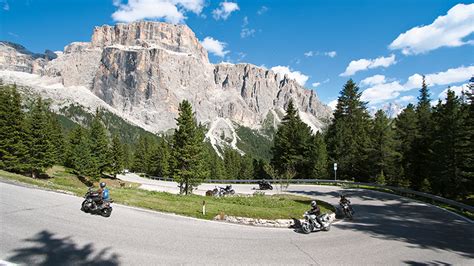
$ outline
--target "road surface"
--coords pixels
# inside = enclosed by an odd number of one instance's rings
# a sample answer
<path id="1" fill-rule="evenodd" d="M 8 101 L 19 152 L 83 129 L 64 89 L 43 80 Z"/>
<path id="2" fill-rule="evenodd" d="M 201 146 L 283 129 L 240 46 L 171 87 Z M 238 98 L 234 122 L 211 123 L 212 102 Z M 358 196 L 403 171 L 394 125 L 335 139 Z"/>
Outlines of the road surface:
<path id="1" fill-rule="evenodd" d="M 352 202 L 357 213 L 355 221 L 344 221 L 333 226 L 330 232 L 323 232 L 304 235 L 291 230 L 237 225 L 202 220 L 138 209 L 115 204 L 112 216 L 107 218 L 86 214 L 79 210 L 83 198 L 0 182 L 0 260 L 23 264 L 64 265 L 119 265 L 194 264 L 302 264 L 329 265 L 396 265 L 403 264 L 416 265 L 425 264 L 442 265 L 447 264 L 474 265 L 474 239 L 473 224 L 438 208 L 388 194 L 371 191 L 355 190 L 346 191 Z M 335 198 L 340 188 L 311 186 L 289 186 L 291 192 L 327 199 Z"/>

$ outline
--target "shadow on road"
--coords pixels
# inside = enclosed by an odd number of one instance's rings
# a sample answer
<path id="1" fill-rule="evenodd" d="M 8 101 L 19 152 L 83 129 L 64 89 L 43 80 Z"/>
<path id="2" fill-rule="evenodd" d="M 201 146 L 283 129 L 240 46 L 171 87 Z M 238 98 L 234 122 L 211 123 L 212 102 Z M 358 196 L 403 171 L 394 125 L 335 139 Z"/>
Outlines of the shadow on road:
<path id="1" fill-rule="evenodd" d="M 435 260 L 435 261 L 428 262 L 424 262 L 408 261 L 404 261 L 405 264 L 412 266 L 447 266 L 452 265 L 452 264 L 440 261 Z"/>
<path id="2" fill-rule="evenodd" d="M 412 248 L 448 250 L 469 258 L 474 258 L 474 230 L 472 226 L 465 221 L 451 214 L 433 207 L 422 205 L 409 199 L 389 194 L 363 190 L 344 190 L 344 194 L 351 200 L 359 204 L 353 204 L 356 214 L 353 221 L 340 224 L 336 226 L 341 229 L 358 231 L 367 233 L 377 238 L 403 241 L 409 244 Z M 332 192 L 296 191 L 289 191 L 289 192 L 309 195 L 313 197 L 324 196 L 331 196 L 338 197 L 338 192 Z M 385 202 L 382 204 L 377 204 L 377 202 Z"/>
<path id="3" fill-rule="evenodd" d="M 43 230 L 31 238 L 24 239 L 24 242 L 33 243 L 33 246 L 18 249 L 14 250 L 15 254 L 8 258 L 7 261 L 29 265 L 113 265 L 119 265 L 118 255 L 114 253 L 109 253 L 109 247 L 96 252 L 92 243 L 80 247 L 70 239 L 71 237 L 60 238 L 49 232 L 50 231 Z"/>

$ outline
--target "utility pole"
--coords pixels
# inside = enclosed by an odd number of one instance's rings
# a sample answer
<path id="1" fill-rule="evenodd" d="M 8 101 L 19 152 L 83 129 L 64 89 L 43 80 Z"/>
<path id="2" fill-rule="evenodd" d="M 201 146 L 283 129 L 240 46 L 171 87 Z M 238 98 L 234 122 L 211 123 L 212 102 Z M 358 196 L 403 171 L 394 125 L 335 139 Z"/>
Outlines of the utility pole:
<path id="1" fill-rule="evenodd" d="M 337 163 L 334 163 L 334 179 L 336 182 L 337 178 Z"/>

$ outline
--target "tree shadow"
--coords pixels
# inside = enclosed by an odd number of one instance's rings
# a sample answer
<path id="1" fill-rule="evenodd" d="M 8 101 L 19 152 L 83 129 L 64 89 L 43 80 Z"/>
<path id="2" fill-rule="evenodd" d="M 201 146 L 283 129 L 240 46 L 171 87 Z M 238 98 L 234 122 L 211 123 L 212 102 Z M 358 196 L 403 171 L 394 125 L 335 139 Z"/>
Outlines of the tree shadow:
<path id="1" fill-rule="evenodd" d="M 408 243 L 410 248 L 431 249 L 439 249 L 454 252 L 462 256 L 469 258 L 474 258 L 474 228 L 467 222 L 447 212 L 438 209 L 434 207 L 421 204 L 413 200 L 395 195 L 385 193 L 362 190 L 344 190 L 344 194 L 347 195 L 350 200 L 357 199 L 357 204 L 353 204 L 356 214 L 353 221 L 346 223 L 337 224 L 337 227 L 344 230 L 350 230 L 362 232 L 369 234 L 373 237 L 383 239 L 389 239 Z M 305 194 L 313 196 L 338 196 L 338 192 L 322 192 L 292 191 L 290 192 Z M 377 204 L 377 202 L 383 202 L 383 204 Z"/>
<path id="2" fill-rule="evenodd" d="M 424 262 L 408 261 L 404 261 L 405 264 L 413 266 L 447 266 L 452 265 L 452 264 L 440 261 L 435 260 L 435 261 L 428 262 Z"/>
<path id="3" fill-rule="evenodd" d="M 87 244 L 80 248 L 70 237 L 58 238 L 54 234 L 46 230 L 43 230 L 35 235 L 34 237 L 25 239 L 22 241 L 32 243 L 35 245 L 29 247 L 14 249 L 15 254 L 6 259 L 7 261 L 29 265 L 107 265 L 105 266 L 119 265 L 119 256 L 115 253 L 110 253 L 110 248 L 106 248 L 96 252 L 92 243 Z"/>

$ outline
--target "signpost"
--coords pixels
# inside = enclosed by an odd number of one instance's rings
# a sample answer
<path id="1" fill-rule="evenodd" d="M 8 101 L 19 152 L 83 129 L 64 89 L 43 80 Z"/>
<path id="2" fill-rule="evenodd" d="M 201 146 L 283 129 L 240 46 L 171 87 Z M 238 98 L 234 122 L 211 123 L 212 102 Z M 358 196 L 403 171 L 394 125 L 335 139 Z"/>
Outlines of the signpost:
<path id="1" fill-rule="evenodd" d="M 335 180 L 334 178 L 335 182 L 337 179 L 337 163 L 334 163 L 334 172 Z"/>

